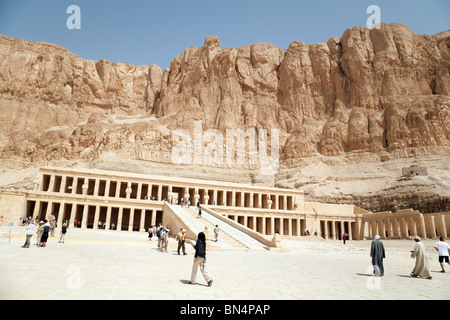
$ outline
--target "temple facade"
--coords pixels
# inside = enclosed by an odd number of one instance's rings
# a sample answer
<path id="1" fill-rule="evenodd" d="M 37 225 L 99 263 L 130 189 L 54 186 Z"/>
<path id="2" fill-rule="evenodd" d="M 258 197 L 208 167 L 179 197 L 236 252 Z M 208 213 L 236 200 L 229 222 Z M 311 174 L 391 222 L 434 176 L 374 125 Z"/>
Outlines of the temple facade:
<path id="1" fill-rule="evenodd" d="M 33 190 L 3 190 L 0 195 L 0 214 L 6 222 L 18 223 L 20 217 L 32 217 L 36 220 L 55 219 L 59 227 L 64 221 L 71 226 L 87 229 L 99 229 L 136 232 L 145 232 L 151 226 L 163 223 L 169 213 L 164 210 L 166 202 L 175 205 L 188 202 L 191 206 L 200 205 L 240 224 L 253 231 L 265 236 L 279 235 L 288 238 L 296 238 L 304 236 L 315 236 L 327 239 L 340 239 L 345 232 L 348 240 L 370 238 L 377 234 L 384 238 L 406 238 L 417 234 L 422 237 L 434 238 L 442 235 L 447 236 L 450 224 L 450 213 L 442 213 L 431 215 L 425 215 L 413 210 L 403 210 L 396 212 L 371 213 L 354 205 L 329 204 L 305 201 L 303 190 L 283 189 L 216 181 L 170 177 L 92 169 L 74 169 L 47 167 L 41 168 L 33 184 Z"/>

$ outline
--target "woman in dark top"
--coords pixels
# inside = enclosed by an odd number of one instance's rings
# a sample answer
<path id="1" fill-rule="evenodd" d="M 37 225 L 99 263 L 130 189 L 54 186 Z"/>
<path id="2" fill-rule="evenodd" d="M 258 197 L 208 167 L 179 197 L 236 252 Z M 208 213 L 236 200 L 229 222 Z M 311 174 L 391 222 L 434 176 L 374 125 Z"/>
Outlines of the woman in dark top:
<path id="1" fill-rule="evenodd" d="M 47 220 L 44 220 L 44 228 L 43 233 L 41 237 L 40 243 L 40 247 L 45 247 L 48 238 L 49 232 L 51 228 L 50 225 Z"/>
<path id="2" fill-rule="evenodd" d="M 61 230 L 61 236 L 59 241 L 60 243 L 64 243 L 64 239 L 67 232 L 67 224 L 65 223 L 63 223 Z"/>
<path id="3" fill-rule="evenodd" d="M 197 272 L 199 267 L 208 285 L 211 286 L 213 282 L 212 278 L 208 272 L 206 266 L 206 240 L 204 232 L 200 232 L 195 246 L 195 250 L 194 261 L 192 270 L 190 284 L 196 284 Z"/>

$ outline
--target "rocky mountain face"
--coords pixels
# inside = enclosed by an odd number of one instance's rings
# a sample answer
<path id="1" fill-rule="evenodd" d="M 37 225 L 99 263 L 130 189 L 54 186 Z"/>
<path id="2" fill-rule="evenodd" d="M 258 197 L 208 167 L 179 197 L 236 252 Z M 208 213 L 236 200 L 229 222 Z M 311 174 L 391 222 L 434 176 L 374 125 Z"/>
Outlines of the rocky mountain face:
<path id="1" fill-rule="evenodd" d="M 356 26 L 346 30 L 341 38 L 333 37 L 326 42 L 311 45 L 295 41 L 286 50 L 264 42 L 238 48 L 222 48 L 216 35 L 208 37 L 201 48 L 190 47 L 173 59 L 169 68 L 162 70 L 157 65 L 135 66 L 129 63 L 84 60 L 56 45 L 32 42 L 0 36 L 0 161 L 4 168 L 28 168 L 52 161 L 79 161 L 87 163 L 106 155 L 113 155 L 119 158 L 171 163 L 171 149 L 176 142 L 170 137 L 175 129 L 185 129 L 192 133 L 195 121 L 201 121 L 202 130 L 215 129 L 225 133 L 227 129 L 268 129 L 279 129 L 280 168 L 304 167 L 311 158 L 330 165 L 349 163 L 387 161 L 391 159 L 450 154 L 450 30 L 433 35 L 415 35 L 407 26 L 393 23 L 373 30 Z M 225 168 L 230 166 L 224 163 L 216 166 Z"/>

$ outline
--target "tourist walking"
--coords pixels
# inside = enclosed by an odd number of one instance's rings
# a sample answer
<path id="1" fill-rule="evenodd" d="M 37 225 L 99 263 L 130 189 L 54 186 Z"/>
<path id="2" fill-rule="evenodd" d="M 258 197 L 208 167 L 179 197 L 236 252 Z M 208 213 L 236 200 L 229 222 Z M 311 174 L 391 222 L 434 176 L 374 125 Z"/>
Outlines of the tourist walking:
<path id="1" fill-rule="evenodd" d="M 215 241 L 216 243 L 218 239 L 219 229 L 219 228 L 217 224 L 214 229 L 214 233 Z"/>
<path id="2" fill-rule="evenodd" d="M 151 227 L 148 229 L 148 235 L 149 233 L 148 237 L 151 242 L 153 235 L 153 226 L 149 226 Z"/>
<path id="3" fill-rule="evenodd" d="M 53 237 L 55 236 L 55 230 L 57 226 L 57 223 L 55 219 L 52 219 L 50 223 L 50 236 Z"/>
<path id="4" fill-rule="evenodd" d="M 42 221 L 40 221 L 39 224 L 37 231 L 37 241 L 36 245 L 38 245 L 39 246 L 41 242 L 41 238 L 44 231 L 44 222 Z"/>
<path id="5" fill-rule="evenodd" d="M 183 253 L 183 255 L 186 255 L 185 246 L 185 231 L 182 227 L 180 230 L 180 231 L 177 236 L 178 245 L 178 249 L 177 250 L 179 256 L 180 254 L 180 249 L 182 249 Z"/>
<path id="6" fill-rule="evenodd" d="M 63 223 L 61 230 L 61 234 L 60 238 L 59 243 L 64 243 L 64 239 L 67 232 L 67 224 L 65 223 Z"/>
<path id="7" fill-rule="evenodd" d="M 429 265 L 428 260 L 426 257 L 426 250 L 424 245 L 421 241 L 420 237 L 416 236 L 414 238 L 415 244 L 414 249 L 411 253 L 411 257 L 416 259 L 415 262 L 415 266 L 413 270 L 410 275 L 413 277 L 420 277 L 428 279 L 432 279 L 432 278 L 429 271 Z"/>
<path id="8" fill-rule="evenodd" d="M 40 242 L 40 247 L 46 247 L 46 245 L 49 234 L 51 228 L 50 223 L 46 220 L 44 220 L 43 231 Z"/>
<path id="9" fill-rule="evenodd" d="M 161 239 L 162 227 L 160 223 L 159 226 L 157 228 L 157 233 L 158 243 L 157 247 L 160 248 L 161 248 Z"/>
<path id="10" fill-rule="evenodd" d="M 197 272 L 199 267 L 202 273 L 202 274 L 206 281 L 209 287 L 213 284 L 213 280 L 209 273 L 207 269 L 206 262 L 206 240 L 205 235 L 202 231 L 198 234 L 198 238 L 195 245 L 195 252 L 190 282 L 192 284 L 196 284 Z"/>
<path id="11" fill-rule="evenodd" d="M 348 239 L 348 233 L 344 233 L 343 236 L 343 244 L 345 244 L 347 239 Z"/>
<path id="12" fill-rule="evenodd" d="M 375 235 L 375 237 L 371 244 L 371 250 L 370 255 L 372 258 L 372 265 L 374 269 L 374 272 L 373 272 L 375 276 L 384 276 L 384 271 L 383 260 L 385 257 L 385 251 L 383 243 L 379 240 L 380 236 L 379 235 Z"/>
<path id="13" fill-rule="evenodd" d="M 163 241 L 163 249 L 166 253 L 167 252 L 168 246 L 168 242 L 170 230 L 168 225 L 165 229 Z"/>
<path id="14" fill-rule="evenodd" d="M 21 247 L 25 248 L 29 248 L 30 244 L 31 237 L 33 236 L 34 232 L 34 224 L 30 222 L 28 222 L 28 223 L 25 234 L 26 234 L 26 239 L 24 245 Z"/>
<path id="15" fill-rule="evenodd" d="M 202 215 L 201 208 L 202 207 L 199 207 L 198 210 L 198 218 L 201 218 L 201 213 Z"/>
<path id="16" fill-rule="evenodd" d="M 442 236 L 440 236 L 440 241 L 439 241 L 434 245 L 435 250 L 439 252 L 439 256 L 438 260 L 442 269 L 441 272 L 445 274 L 444 261 L 448 264 L 450 265 L 449 258 L 450 249 L 448 244 L 445 242 L 445 238 Z"/>

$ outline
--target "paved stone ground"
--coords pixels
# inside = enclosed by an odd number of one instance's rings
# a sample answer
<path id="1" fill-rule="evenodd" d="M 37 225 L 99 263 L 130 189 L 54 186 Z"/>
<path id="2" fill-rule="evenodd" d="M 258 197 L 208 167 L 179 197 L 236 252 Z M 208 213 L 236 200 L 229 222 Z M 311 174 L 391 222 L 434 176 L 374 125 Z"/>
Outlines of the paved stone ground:
<path id="1" fill-rule="evenodd" d="M 371 277 L 370 241 L 348 241 L 345 245 L 340 241 L 308 240 L 282 242 L 288 250 L 283 252 L 261 251 L 225 251 L 213 250 L 207 252 L 208 268 L 214 279 L 213 285 L 209 288 L 199 271 L 197 285 L 188 284 L 192 266 L 194 249 L 187 245 L 188 256 L 177 255 L 175 239 L 171 239 L 168 253 L 158 252 L 155 239 L 149 242 L 146 233 L 69 229 L 65 243 L 58 243 L 59 237 L 50 238 L 46 248 L 39 248 L 35 245 L 36 237 L 32 237 L 32 246 L 28 249 L 23 248 L 25 227 L 1 226 L 0 231 L 0 296 L 2 300 L 18 299 L 69 300 L 75 299 L 86 300 L 110 299 L 205 300 L 217 299 L 226 300 L 268 300 L 327 299 L 362 300 L 395 299 L 408 300 L 450 299 L 450 266 L 446 265 L 447 273 L 441 273 L 434 246 L 436 240 L 425 240 L 433 280 L 408 277 L 414 266 L 414 260 L 409 256 L 414 244 L 413 240 L 383 240 L 386 249 L 385 276 L 381 278 Z"/>

